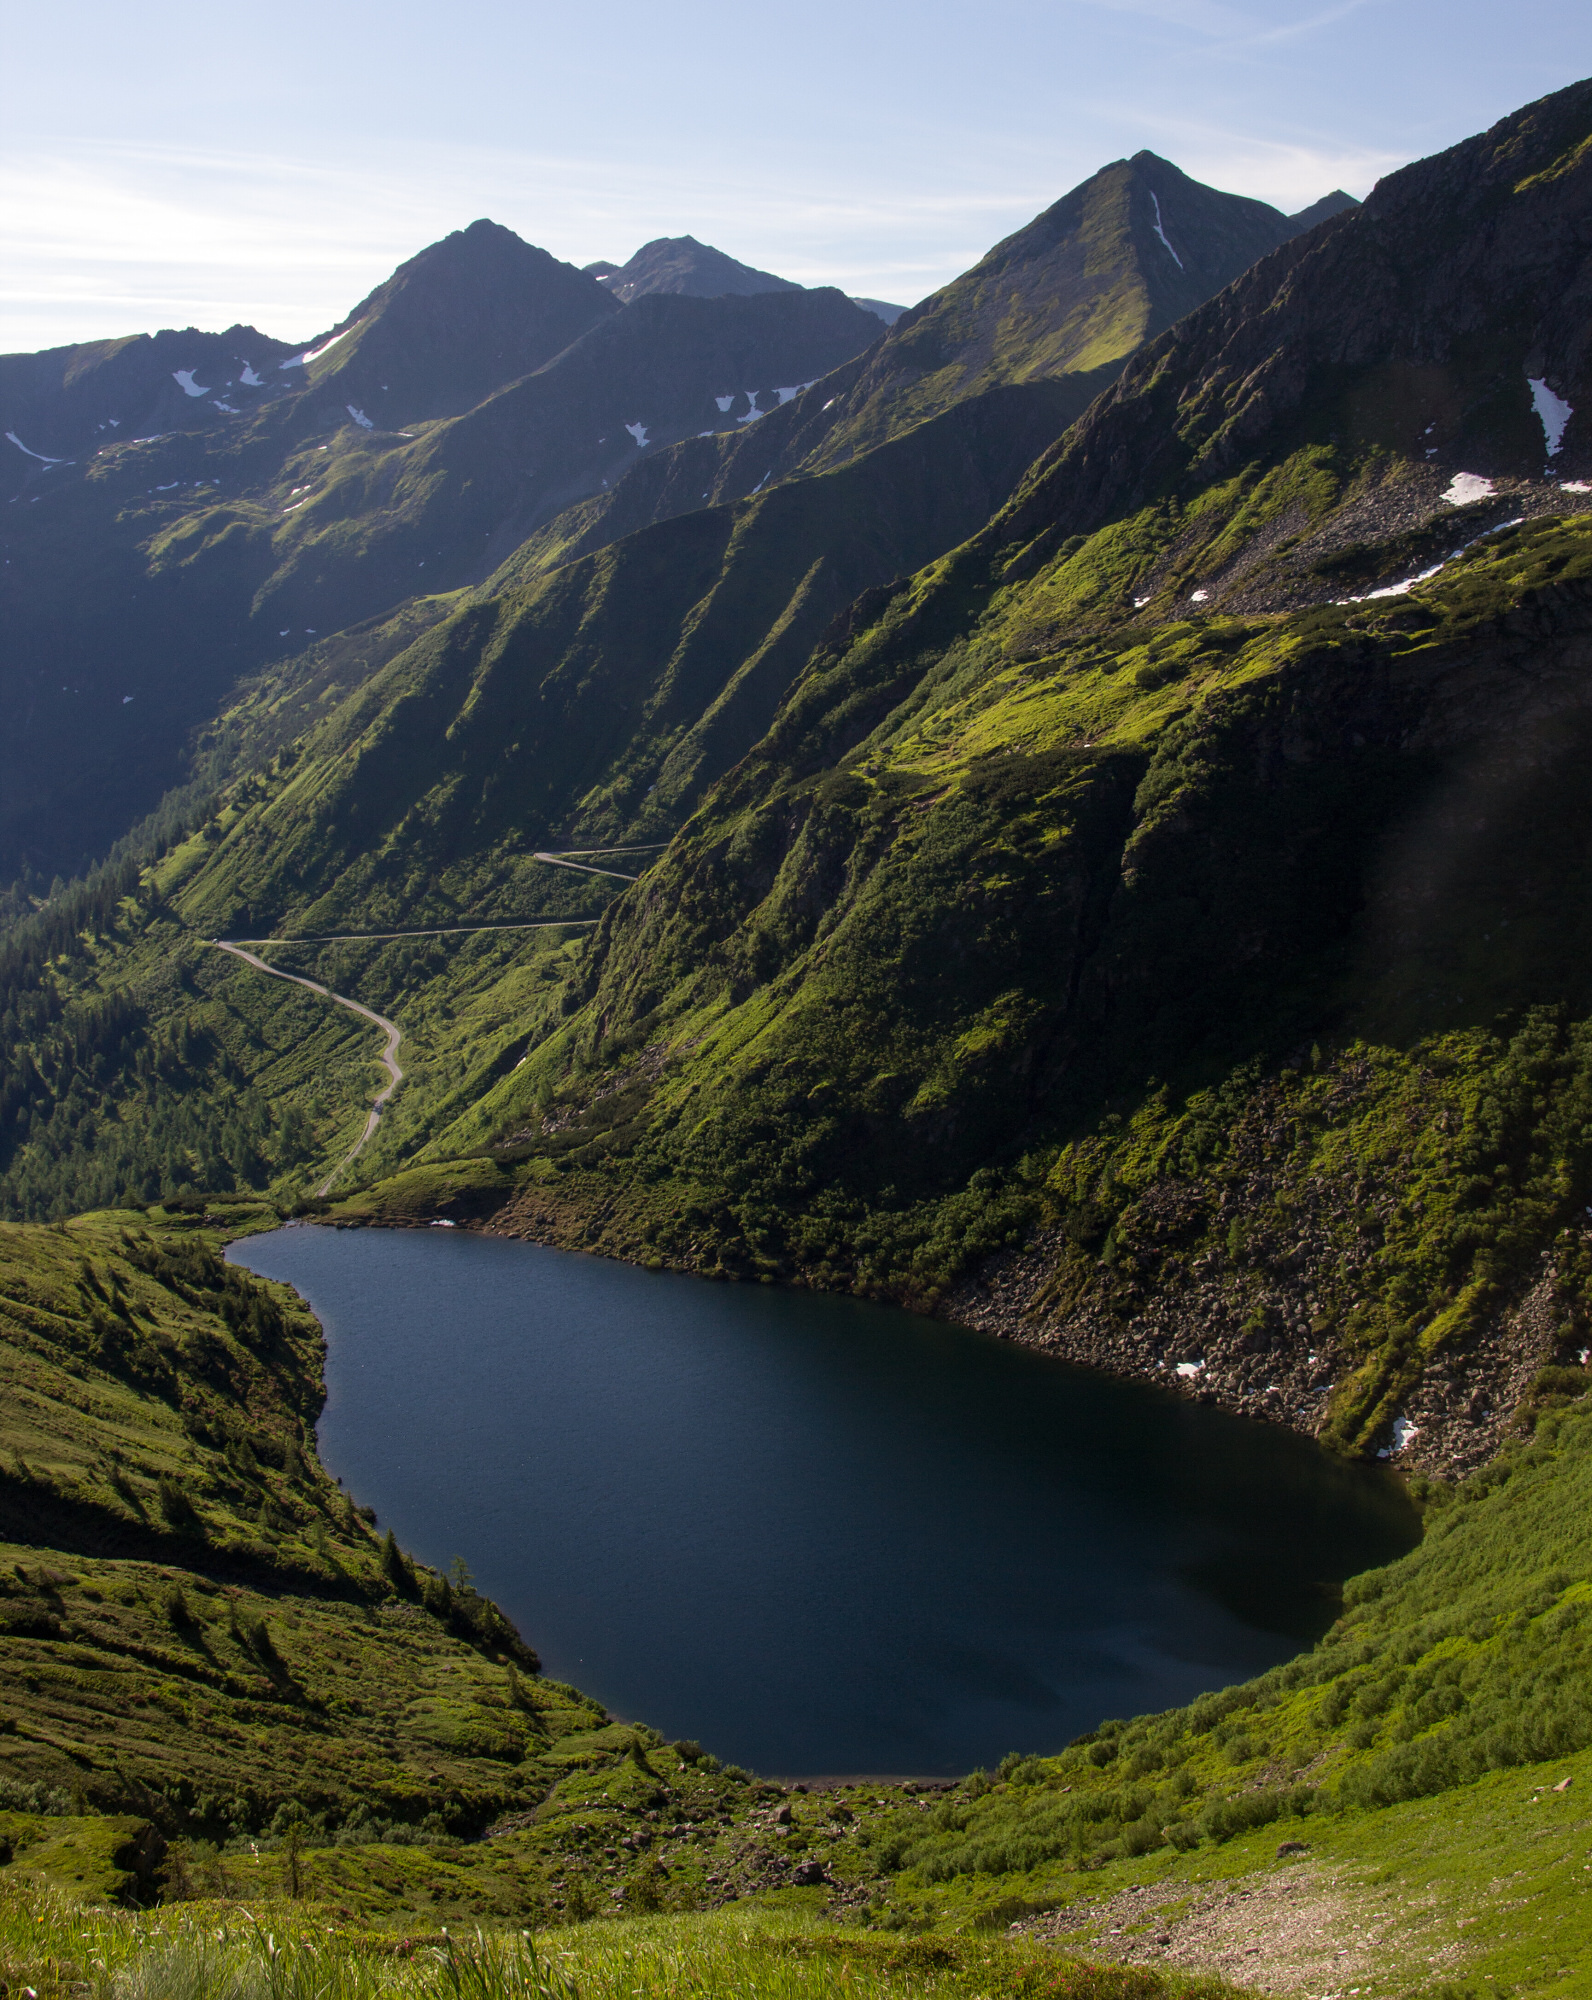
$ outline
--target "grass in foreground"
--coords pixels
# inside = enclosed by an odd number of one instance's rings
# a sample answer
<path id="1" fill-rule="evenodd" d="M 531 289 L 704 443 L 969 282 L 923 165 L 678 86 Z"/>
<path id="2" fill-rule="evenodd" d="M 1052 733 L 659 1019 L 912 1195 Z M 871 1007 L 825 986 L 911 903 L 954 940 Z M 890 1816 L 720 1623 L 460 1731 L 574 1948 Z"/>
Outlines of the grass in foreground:
<path id="1" fill-rule="evenodd" d="M 1093 1964 L 1034 1947 L 991 1940 L 869 1938 L 759 1914 L 643 1918 L 593 1924 L 534 1939 L 527 1931 L 380 1939 L 324 1921 L 328 1913 L 308 1904 L 263 1906 L 256 1912 L 215 1905 L 136 1915 L 76 1910 L 55 1898 L 14 1896 L 0 1903 L 0 1991 L 48 2000 L 71 1993 L 106 2000 L 393 2000 L 627 2000 L 649 1995 L 731 2000 L 753 1992 L 765 2000 L 889 2000 L 910 1994 L 957 2000 L 1220 2000 L 1239 1992 L 1224 1980 Z"/>

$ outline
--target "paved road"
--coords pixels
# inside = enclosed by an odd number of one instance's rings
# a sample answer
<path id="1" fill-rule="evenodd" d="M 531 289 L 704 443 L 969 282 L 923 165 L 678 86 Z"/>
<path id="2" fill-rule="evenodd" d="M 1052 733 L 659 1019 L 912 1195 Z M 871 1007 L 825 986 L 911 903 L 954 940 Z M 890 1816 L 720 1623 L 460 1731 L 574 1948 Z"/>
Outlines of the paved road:
<path id="1" fill-rule="evenodd" d="M 633 882 L 638 879 L 636 876 L 616 870 L 592 866 L 559 854 L 543 851 L 537 851 L 532 855 L 535 860 L 557 866 Z M 605 850 L 591 850 L 585 852 L 601 852 Z"/>
<path id="2" fill-rule="evenodd" d="M 213 941 L 229 949 L 242 945 L 272 945 L 308 942 L 358 942 L 490 932 L 517 932 L 547 928 L 593 926 L 598 919 L 560 919 L 518 924 L 502 924 L 394 931 L 387 933 L 329 934 L 223 941 Z"/>
<path id="3" fill-rule="evenodd" d="M 217 939 L 212 944 L 271 976 L 296 984 L 329 999 L 370 1021 L 385 1031 L 386 1042 L 379 1058 L 389 1073 L 389 1081 L 374 1097 L 364 1130 L 356 1143 L 315 1192 L 318 1197 L 325 1197 L 338 1177 L 360 1153 L 378 1128 L 382 1111 L 403 1080 L 403 1073 L 396 1059 L 403 1033 L 397 1024 L 360 1003 L 307 978 L 280 971 L 238 944 Z"/>

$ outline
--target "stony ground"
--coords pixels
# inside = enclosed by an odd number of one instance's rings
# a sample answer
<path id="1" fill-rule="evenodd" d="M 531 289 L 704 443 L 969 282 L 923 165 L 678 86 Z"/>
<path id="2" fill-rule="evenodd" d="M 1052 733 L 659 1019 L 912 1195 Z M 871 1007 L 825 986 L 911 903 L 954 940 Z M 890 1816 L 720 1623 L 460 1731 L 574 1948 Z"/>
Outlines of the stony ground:
<path id="1" fill-rule="evenodd" d="M 1349 1994 L 1381 1986 L 1384 1976 L 1416 1959 L 1425 1965 L 1420 1909 L 1407 1898 L 1375 1902 L 1364 1871 L 1316 1863 L 1302 1856 L 1284 1859 L 1274 1873 L 1201 1885 L 1173 1884 L 1127 1890 L 1097 1904 L 1024 1920 L 1010 1926 L 1011 1934 L 1059 1945 L 1082 1946 L 1108 1960 L 1221 1975 L 1269 1993 L 1308 1996 L 1310 2000 L 1346 2000 Z"/>

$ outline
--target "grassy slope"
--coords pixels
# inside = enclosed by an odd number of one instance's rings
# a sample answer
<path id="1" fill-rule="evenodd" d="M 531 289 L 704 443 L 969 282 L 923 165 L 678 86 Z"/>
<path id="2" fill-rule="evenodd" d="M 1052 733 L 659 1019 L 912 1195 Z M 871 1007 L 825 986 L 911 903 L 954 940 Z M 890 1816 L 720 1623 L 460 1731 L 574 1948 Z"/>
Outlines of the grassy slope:
<path id="1" fill-rule="evenodd" d="M 344 1016 L 206 952 L 203 938 L 286 927 L 305 932 L 596 914 L 616 885 L 535 863 L 530 850 L 573 825 L 580 839 L 656 835 L 762 728 L 812 640 L 853 592 L 968 531 L 1051 432 L 1028 407 L 951 439 L 912 439 L 837 477 L 667 526 L 523 590 L 477 602 L 436 599 L 327 642 L 292 675 L 263 676 L 215 726 L 213 753 L 255 765 L 142 881 L 124 868 L 106 893 L 73 897 L 14 939 L 0 1026 L 13 1070 L 0 1123 L 0 1168 L 11 1213 L 41 1217 L 128 1196 L 312 1186 L 360 1130 L 370 1035 Z M 412 1078 L 372 1157 L 392 1165 L 491 1081 L 517 1036 L 522 1051 L 554 934 L 502 943 L 458 940 L 373 953 L 296 954 L 288 965 L 403 1018 Z M 957 476 L 948 486 L 926 476 L 949 463 Z"/>
<path id="2" fill-rule="evenodd" d="M 330 1903 L 256 1905 L 260 1918 L 214 1902 L 180 1913 L 87 1916 L 26 1895 L 11 1897 L 0 1912 L 0 1973 L 51 2000 L 95 1974 L 116 1994 L 182 1990 L 267 1991 L 277 2000 L 438 2000 L 463 1993 L 489 2000 L 631 2000 L 632 1995 L 692 1993 L 706 2000 L 730 2000 L 751 1990 L 779 2000 L 894 2000 L 910 1994 L 953 2000 L 1231 2000 L 1238 1990 L 1224 1981 L 1119 1970 L 999 1942 L 905 1941 L 838 1937 L 791 1911 L 712 1917 L 642 1917 L 536 1940 L 420 1929 L 394 1942 L 346 1922 L 347 1912 Z"/>
<path id="3" fill-rule="evenodd" d="M 646 1258 L 938 1302 L 981 1254 L 1029 1238 L 1037 1257 L 1003 1305 L 1005 1327 L 1114 1366 L 1213 1362 L 1207 1381 L 1247 1408 L 1278 1394 L 1292 1417 L 1357 1448 L 1382 1444 L 1410 1395 L 1436 1411 L 1425 1450 L 1464 1451 L 1466 1424 L 1512 1399 L 1503 1359 L 1549 1363 L 1576 1332 L 1580 1277 L 1556 1261 L 1588 1180 L 1580 1132 L 1587 993 L 1579 770 L 1591 548 L 1578 496 L 1539 478 L 1520 325 L 1565 343 L 1584 279 L 1561 224 L 1585 202 L 1588 91 L 1581 86 L 1390 182 L 1371 206 L 1280 252 L 1143 354 L 974 541 L 855 610 L 818 649 L 767 735 L 715 789 L 665 857 L 608 910 L 573 991 L 580 1004 L 433 1152 L 492 1142 L 525 1183 L 505 1226 Z M 1404 354 L 1443 311 L 1467 314 L 1467 336 L 1421 377 Z M 1470 510 L 1441 499 L 1453 463 L 1489 464 L 1502 490 Z M 1365 592 L 1447 558 L 1440 575 L 1398 597 Z M 1424 254 L 1434 204 L 1454 219 Z"/>

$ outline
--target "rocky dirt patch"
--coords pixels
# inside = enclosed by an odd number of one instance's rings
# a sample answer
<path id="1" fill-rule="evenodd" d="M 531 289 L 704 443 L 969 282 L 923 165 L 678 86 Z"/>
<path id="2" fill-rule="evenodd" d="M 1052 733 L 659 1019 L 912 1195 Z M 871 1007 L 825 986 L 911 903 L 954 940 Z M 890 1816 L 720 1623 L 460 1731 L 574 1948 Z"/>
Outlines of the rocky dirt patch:
<path id="1" fill-rule="evenodd" d="M 1344 2000 L 1353 1989 L 1377 1990 L 1416 1946 L 1420 1914 L 1407 1906 L 1374 1908 L 1351 1870 L 1299 1861 L 1265 1875 L 1201 1885 L 1165 1884 L 1127 1890 L 1109 1899 L 1021 1920 L 1010 1927 L 1011 1936 L 1077 1949 L 1111 1961 L 1222 1975 L 1237 1983 L 1314 2000 Z"/>

